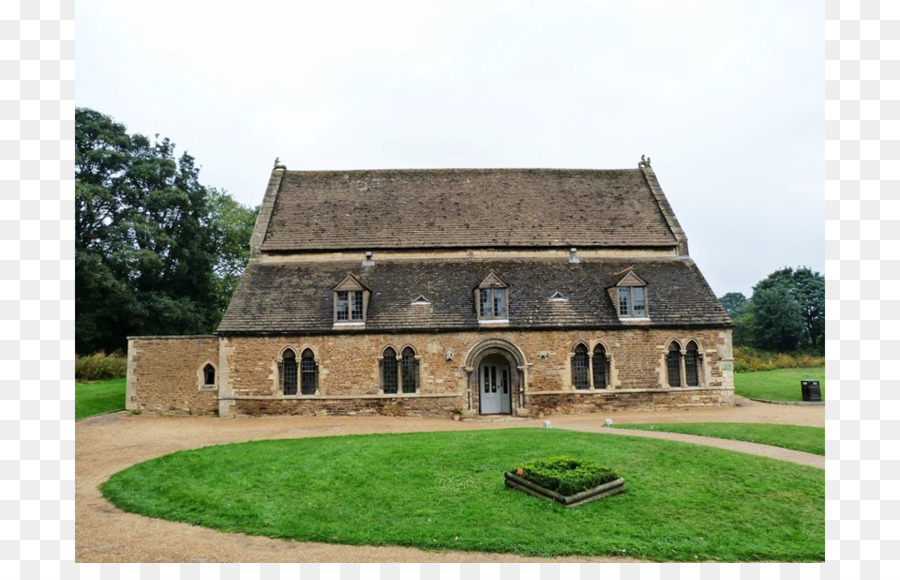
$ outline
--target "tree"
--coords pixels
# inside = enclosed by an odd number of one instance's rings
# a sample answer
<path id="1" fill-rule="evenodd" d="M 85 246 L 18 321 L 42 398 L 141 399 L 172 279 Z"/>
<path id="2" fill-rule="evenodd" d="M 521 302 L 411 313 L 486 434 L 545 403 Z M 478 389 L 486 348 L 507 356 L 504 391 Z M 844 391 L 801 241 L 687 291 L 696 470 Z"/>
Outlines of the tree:
<path id="1" fill-rule="evenodd" d="M 211 225 L 217 250 L 217 258 L 213 268 L 216 281 L 215 293 L 219 311 L 223 313 L 240 279 L 249 257 L 249 241 L 253 231 L 259 208 L 249 209 L 240 204 L 226 193 L 213 189 L 210 192 L 210 201 L 214 218 Z"/>
<path id="2" fill-rule="evenodd" d="M 809 267 L 802 267 L 794 271 L 793 278 L 796 298 L 800 304 L 804 321 L 805 339 L 810 348 L 824 353 L 825 343 L 825 283 L 824 276 L 817 272 L 813 272 Z"/>
<path id="3" fill-rule="evenodd" d="M 190 334 L 211 332 L 221 316 L 223 293 L 229 286 L 218 278 L 217 266 L 239 259 L 232 246 L 250 242 L 237 202 L 229 206 L 224 193 L 213 194 L 199 182 L 194 160 L 187 152 L 175 159 L 173 143 L 166 139 L 151 141 L 140 134 L 128 135 L 125 126 L 94 110 L 80 108 L 76 110 L 76 195 L 75 212 L 76 238 L 76 352 L 124 349 L 127 336 L 141 334 Z M 218 250 L 226 245 L 227 258 Z M 227 207 L 226 216 L 215 213 Z"/>
<path id="4" fill-rule="evenodd" d="M 752 346 L 762 349 L 786 352 L 797 350 L 802 344 L 804 329 L 800 304 L 794 299 L 789 288 L 781 286 L 756 289 L 751 300 L 750 311 L 751 317 L 745 321 Z"/>
<path id="5" fill-rule="evenodd" d="M 740 292 L 730 292 L 719 298 L 720 302 L 726 310 L 730 317 L 734 320 L 740 315 L 742 310 L 748 302 L 747 298 Z"/>
<path id="6" fill-rule="evenodd" d="M 743 294 L 729 293 L 719 299 L 735 323 L 734 342 L 737 346 L 746 344 L 762 349 L 783 352 L 801 349 L 823 352 L 825 328 L 824 309 L 825 303 L 824 276 L 806 267 L 791 268 L 787 267 L 775 271 L 755 285 L 752 297 L 742 303 Z"/>
<path id="7" fill-rule="evenodd" d="M 795 269 L 787 267 L 776 271 L 760 282 L 754 288 L 754 300 L 758 291 L 779 288 L 783 288 L 796 303 L 802 321 L 803 331 L 798 343 L 798 348 L 824 350 L 825 318 L 825 283 L 823 275 L 804 266 Z"/>

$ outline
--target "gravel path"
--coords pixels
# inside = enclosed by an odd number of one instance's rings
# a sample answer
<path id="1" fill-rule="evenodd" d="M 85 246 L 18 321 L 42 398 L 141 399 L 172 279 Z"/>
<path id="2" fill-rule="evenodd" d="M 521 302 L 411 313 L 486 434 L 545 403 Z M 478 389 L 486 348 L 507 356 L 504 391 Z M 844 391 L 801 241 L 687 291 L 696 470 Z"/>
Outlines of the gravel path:
<path id="1" fill-rule="evenodd" d="M 527 427 L 540 427 L 544 421 L 533 419 L 484 420 L 453 422 L 448 419 L 360 417 L 264 417 L 225 420 L 209 417 L 162 417 L 146 415 L 130 416 L 123 412 L 93 417 L 76 422 L 76 562 L 390 562 L 632 562 L 624 558 L 560 558 L 551 560 L 510 555 L 450 551 L 432 552 L 400 547 L 363 547 L 288 541 L 217 532 L 209 529 L 129 514 L 119 510 L 102 497 L 97 487 L 115 473 L 135 463 L 175 451 L 216 444 L 254 440 L 367 433 L 391 433 Z M 685 435 L 603 428 L 604 419 L 610 418 L 617 423 L 708 422 L 767 422 L 824 427 L 825 406 L 772 405 L 736 397 L 735 407 L 581 415 L 556 415 L 548 418 L 554 428 L 657 437 L 715 446 L 824 468 L 824 457 L 762 445 Z"/>

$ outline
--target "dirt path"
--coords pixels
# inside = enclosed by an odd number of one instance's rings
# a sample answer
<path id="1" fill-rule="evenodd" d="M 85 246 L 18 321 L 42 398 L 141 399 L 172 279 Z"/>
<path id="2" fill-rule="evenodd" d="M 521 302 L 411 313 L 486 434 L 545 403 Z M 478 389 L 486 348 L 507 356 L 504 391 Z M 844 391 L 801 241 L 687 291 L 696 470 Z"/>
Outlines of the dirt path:
<path id="1" fill-rule="evenodd" d="M 228 534 L 189 525 L 142 517 L 120 511 L 102 497 L 97 487 L 113 474 L 133 464 L 174 451 L 216 444 L 254 440 L 367 433 L 388 433 L 528 427 L 541 427 L 542 421 L 535 419 L 453 422 L 447 419 L 356 417 L 265 417 L 225 420 L 208 417 L 160 417 L 119 413 L 83 419 L 76 423 L 76 562 L 387 562 L 627 562 L 635 560 L 602 558 L 561 558 L 551 560 L 510 555 L 447 551 L 433 552 L 397 547 L 362 547 L 287 541 L 235 534 Z M 767 422 L 824 427 L 825 406 L 770 405 L 736 397 L 736 407 L 644 412 L 617 412 L 608 414 L 550 416 L 552 427 L 588 431 L 601 431 L 606 417 L 618 423 L 673 422 Z M 607 433 L 651 436 L 706 444 L 824 468 L 824 457 L 760 445 L 685 435 L 606 429 Z"/>

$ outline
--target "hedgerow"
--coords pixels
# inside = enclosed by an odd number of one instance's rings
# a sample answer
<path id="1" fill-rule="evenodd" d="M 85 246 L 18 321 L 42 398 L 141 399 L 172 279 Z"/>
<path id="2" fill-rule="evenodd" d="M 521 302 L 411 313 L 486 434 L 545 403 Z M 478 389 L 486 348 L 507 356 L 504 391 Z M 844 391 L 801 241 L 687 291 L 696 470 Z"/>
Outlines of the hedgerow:
<path id="1" fill-rule="evenodd" d="M 76 356 L 75 365 L 75 377 L 77 381 L 97 381 L 125 377 L 127 373 L 127 358 L 120 352 L 115 352 L 108 355 L 105 352 L 101 351 L 88 356 Z"/>
<path id="2" fill-rule="evenodd" d="M 825 356 L 806 353 L 777 353 L 760 350 L 745 346 L 734 347 L 734 372 L 746 372 L 765 371 L 783 368 L 807 368 L 825 366 Z"/>

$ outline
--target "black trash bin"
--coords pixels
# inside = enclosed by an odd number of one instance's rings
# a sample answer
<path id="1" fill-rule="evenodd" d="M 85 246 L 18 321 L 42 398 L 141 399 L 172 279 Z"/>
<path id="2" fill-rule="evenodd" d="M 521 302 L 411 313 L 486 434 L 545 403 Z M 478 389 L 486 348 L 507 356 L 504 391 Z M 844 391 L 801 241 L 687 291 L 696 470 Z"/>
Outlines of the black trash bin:
<path id="1" fill-rule="evenodd" d="M 802 397 L 803 401 L 822 401 L 821 397 L 820 382 L 817 380 L 801 380 Z"/>

